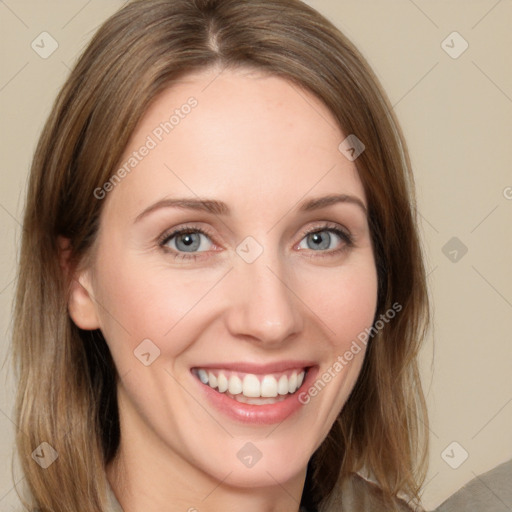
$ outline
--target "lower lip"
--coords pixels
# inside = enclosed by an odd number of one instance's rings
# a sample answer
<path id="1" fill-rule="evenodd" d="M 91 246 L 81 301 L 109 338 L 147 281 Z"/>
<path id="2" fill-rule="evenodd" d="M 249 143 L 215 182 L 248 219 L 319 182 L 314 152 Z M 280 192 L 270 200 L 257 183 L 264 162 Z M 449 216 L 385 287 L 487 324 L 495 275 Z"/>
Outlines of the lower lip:
<path id="1" fill-rule="evenodd" d="M 192 376 L 198 384 L 209 401 L 215 408 L 235 421 L 250 424 L 257 424 L 266 425 L 280 423 L 302 408 L 304 406 L 305 390 L 308 390 L 313 382 L 318 371 L 318 367 L 311 367 L 308 370 L 305 378 L 300 388 L 294 393 L 289 395 L 283 400 L 273 404 L 257 405 L 242 403 L 235 400 L 203 383 L 196 376 Z M 298 399 L 300 394 L 302 402 Z"/>

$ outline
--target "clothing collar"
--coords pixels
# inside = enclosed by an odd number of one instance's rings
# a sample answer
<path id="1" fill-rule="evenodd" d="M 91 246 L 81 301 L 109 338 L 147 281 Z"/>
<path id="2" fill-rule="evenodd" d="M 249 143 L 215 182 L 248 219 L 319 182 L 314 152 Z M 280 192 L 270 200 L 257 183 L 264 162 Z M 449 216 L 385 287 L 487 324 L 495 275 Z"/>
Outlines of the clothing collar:
<path id="1" fill-rule="evenodd" d="M 109 508 L 108 512 L 123 512 L 123 510 L 116 497 L 112 489 L 109 484 L 108 491 Z M 315 511 L 306 509 L 305 507 L 301 506 L 299 512 L 317 512 Z"/>
<path id="2" fill-rule="evenodd" d="M 109 485 L 107 490 L 107 494 L 109 503 L 109 507 L 108 512 L 123 512 L 123 510 L 116 497 L 110 485 Z"/>

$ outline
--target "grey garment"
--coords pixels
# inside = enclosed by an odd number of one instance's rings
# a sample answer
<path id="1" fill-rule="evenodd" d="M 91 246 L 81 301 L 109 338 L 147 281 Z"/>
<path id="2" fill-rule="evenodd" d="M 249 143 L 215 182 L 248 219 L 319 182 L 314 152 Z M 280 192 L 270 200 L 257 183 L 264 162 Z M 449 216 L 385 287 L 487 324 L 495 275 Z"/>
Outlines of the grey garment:
<path id="1" fill-rule="evenodd" d="M 393 506 L 388 506 L 383 499 L 383 492 L 377 484 L 359 474 L 355 473 L 350 477 L 345 479 L 342 484 L 341 488 L 336 497 L 330 501 L 325 509 L 326 512 L 423 512 L 423 509 L 414 503 L 409 503 L 405 500 L 401 498 L 397 498 Z"/>
<path id="2" fill-rule="evenodd" d="M 483 474 L 475 478 L 454 494 L 432 512 L 512 512 L 512 459 Z"/>
<path id="3" fill-rule="evenodd" d="M 123 512 L 123 510 L 116 497 L 111 487 L 109 486 L 107 490 L 108 493 L 109 507 L 107 512 Z"/>

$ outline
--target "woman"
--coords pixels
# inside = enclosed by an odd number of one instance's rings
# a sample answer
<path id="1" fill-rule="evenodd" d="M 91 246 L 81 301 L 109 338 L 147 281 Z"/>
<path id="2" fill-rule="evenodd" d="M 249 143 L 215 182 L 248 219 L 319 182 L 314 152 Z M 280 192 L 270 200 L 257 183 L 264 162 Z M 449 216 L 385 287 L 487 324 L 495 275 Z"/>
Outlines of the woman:
<path id="1" fill-rule="evenodd" d="M 26 506 L 43 511 L 241 510 L 254 511 L 407 510 L 418 497 L 426 460 L 426 418 L 416 359 L 428 318 L 425 279 L 414 215 L 412 180 L 405 142 L 385 96 L 364 59 L 336 28 L 316 12 L 297 0 L 144 0 L 129 3 L 102 26 L 81 57 L 59 95 L 36 150 L 27 197 L 13 338 L 19 374 L 17 445 L 31 496 Z"/>

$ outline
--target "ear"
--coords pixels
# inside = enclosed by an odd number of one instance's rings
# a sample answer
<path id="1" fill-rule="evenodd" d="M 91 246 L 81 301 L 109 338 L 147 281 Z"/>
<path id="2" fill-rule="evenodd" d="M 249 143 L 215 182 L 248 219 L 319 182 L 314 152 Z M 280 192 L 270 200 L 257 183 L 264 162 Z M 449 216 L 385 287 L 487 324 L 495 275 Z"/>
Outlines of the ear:
<path id="1" fill-rule="evenodd" d="M 59 253 L 59 261 L 62 271 L 67 275 L 73 272 L 69 277 L 70 283 L 69 288 L 68 305 L 68 309 L 70 316 L 75 324 L 80 328 L 86 330 L 92 330 L 100 328 L 99 319 L 92 289 L 89 269 L 78 269 L 74 271 L 70 268 L 70 258 L 72 250 L 69 239 L 62 237 L 58 237 Z"/>

